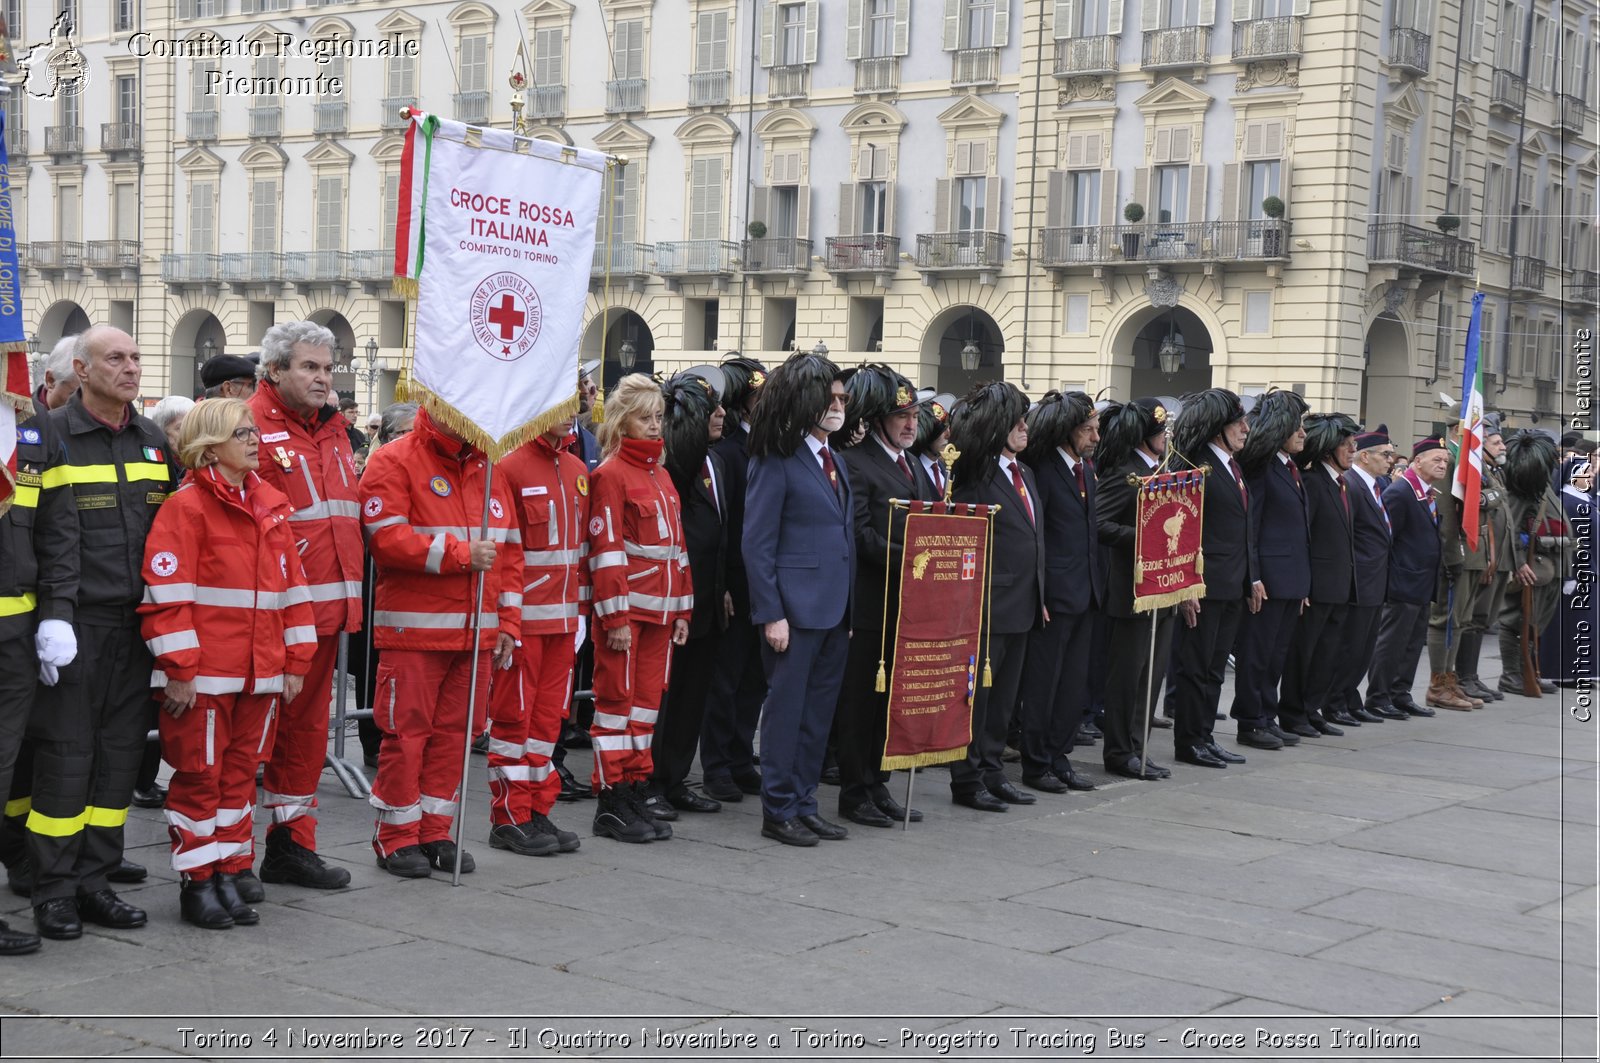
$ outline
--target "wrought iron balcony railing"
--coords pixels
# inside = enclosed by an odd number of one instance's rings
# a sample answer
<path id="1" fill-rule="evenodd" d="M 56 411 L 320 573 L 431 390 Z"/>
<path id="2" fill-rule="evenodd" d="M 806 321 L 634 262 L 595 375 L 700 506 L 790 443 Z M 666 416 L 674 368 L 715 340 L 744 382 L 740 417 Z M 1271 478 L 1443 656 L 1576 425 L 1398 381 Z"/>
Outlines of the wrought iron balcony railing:
<path id="1" fill-rule="evenodd" d="M 344 252 L 323 250 L 285 255 L 285 279 L 302 285 L 313 284 L 337 284 L 350 282 L 353 271 L 350 253 Z"/>
<path id="2" fill-rule="evenodd" d="M 251 107 L 248 112 L 249 118 L 249 135 L 253 138 L 266 138 L 275 139 L 281 137 L 283 125 L 282 121 L 283 109 L 281 105 L 271 104 L 260 104 Z"/>
<path id="3" fill-rule="evenodd" d="M 1209 47 L 1212 28 L 1208 26 L 1183 26 L 1145 31 L 1141 57 L 1141 68 L 1151 70 L 1197 67 L 1208 65 L 1210 61 Z"/>
<path id="4" fill-rule="evenodd" d="M 1393 263 L 1427 272 L 1469 277 L 1474 272 L 1476 245 L 1471 241 L 1401 222 L 1375 222 L 1369 225 L 1367 258 L 1369 262 Z"/>
<path id="5" fill-rule="evenodd" d="M 696 107 L 724 106 L 730 103 L 732 77 L 731 72 L 724 70 L 691 72 L 688 76 L 689 106 Z"/>
<path id="6" fill-rule="evenodd" d="M 1285 16 L 1238 21 L 1233 24 L 1232 58 L 1236 61 L 1298 58 L 1302 53 L 1302 41 L 1304 16 Z"/>
<path id="7" fill-rule="evenodd" d="M 1120 38 L 1116 35 L 1064 38 L 1055 42 L 1054 76 L 1063 78 L 1076 76 L 1115 73 L 1118 68 L 1117 54 Z"/>
<path id="8" fill-rule="evenodd" d="M 811 244 L 809 240 L 796 237 L 769 237 L 749 238 L 743 244 L 743 269 L 745 273 L 757 274 L 809 272 Z"/>
<path id="9" fill-rule="evenodd" d="M 623 278 L 642 276 L 649 272 L 652 260 L 656 254 L 656 245 L 634 242 L 615 242 L 609 245 L 597 243 L 592 257 L 591 268 L 591 277 L 603 280 L 608 274 L 612 277 Z"/>
<path id="10" fill-rule="evenodd" d="M 241 286 L 252 283 L 279 283 L 285 279 L 285 254 L 278 252 L 254 251 L 239 253 L 229 253 L 221 256 L 221 279 L 235 286 Z"/>
<path id="11" fill-rule="evenodd" d="M 1125 262 L 1153 263 L 1281 261 L 1289 258 L 1292 224 L 1282 219 L 1252 219 L 1248 220 L 1053 227 L 1042 230 L 1040 252 L 1042 265 L 1052 268 Z"/>
<path id="12" fill-rule="evenodd" d="M 341 135 L 348 132 L 349 124 L 348 116 L 349 108 L 347 101 L 319 101 L 314 106 L 314 133 L 320 135 Z"/>
<path id="13" fill-rule="evenodd" d="M 740 245 L 734 241 L 716 240 L 690 240 L 672 242 L 660 241 L 654 246 L 658 273 L 664 276 L 711 275 L 731 274 L 735 268 L 734 263 L 740 252 Z"/>
<path id="14" fill-rule="evenodd" d="M 899 237 L 884 233 L 826 238 L 826 269 L 833 273 L 876 272 L 894 272 L 898 267 Z"/>
<path id="15" fill-rule="evenodd" d="M 369 284 L 391 281 L 394 273 L 395 254 L 392 247 L 385 249 L 364 250 L 347 253 L 348 279 Z"/>
<path id="16" fill-rule="evenodd" d="M 4 134 L 5 145 L 9 161 L 15 162 L 24 160 L 28 157 L 30 143 L 29 130 L 19 124 L 8 124 L 5 129 Z"/>
<path id="17" fill-rule="evenodd" d="M 997 83 L 999 72 L 999 49 L 990 47 L 958 49 L 952 53 L 952 85 L 957 86 L 989 85 Z"/>
<path id="18" fill-rule="evenodd" d="M 1426 33 L 1412 28 L 1394 27 L 1390 31 L 1389 54 L 1390 66 L 1418 75 L 1426 75 L 1429 69 L 1431 45 L 1431 37 Z"/>
<path id="19" fill-rule="evenodd" d="M 854 93 L 863 95 L 893 93 L 899 91 L 899 57 L 895 56 L 862 57 L 856 61 Z"/>
<path id="20" fill-rule="evenodd" d="M 1580 97 L 1567 94 L 1558 94 L 1556 98 L 1557 110 L 1557 125 L 1561 130 L 1581 136 L 1589 132 L 1587 106 Z"/>
<path id="21" fill-rule="evenodd" d="M 645 108 L 645 99 L 647 82 L 644 78 L 611 79 L 605 83 L 605 109 L 608 114 L 624 114 L 642 112 Z"/>
<path id="22" fill-rule="evenodd" d="M 527 115 L 530 119 L 547 121 L 564 119 L 566 112 L 566 87 L 562 85 L 534 85 L 527 94 Z"/>
<path id="23" fill-rule="evenodd" d="M 1492 72 L 1490 102 L 1491 108 L 1498 108 L 1514 115 L 1520 115 L 1525 107 L 1527 92 L 1527 82 L 1523 77 L 1507 69 L 1495 68 Z"/>
<path id="24" fill-rule="evenodd" d="M 796 64 L 775 66 L 768 69 L 768 99 L 804 99 L 808 94 L 808 76 L 810 68 L 808 64 Z"/>
<path id="25" fill-rule="evenodd" d="M 86 246 L 88 264 L 93 270 L 127 270 L 138 271 L 140 255 L 140 242 L 135 240 L 101 240 L 88 242 Z"/>
<path id="26" fill-rule="evenodd" d="M 454 113 L 457 120 L 469 124 L 482 125 L 487 123 L 490 117 L 491 95 L 488 91 L 457 92 L 453 96 Z"/>
<path id="27" fill-rule="evenodd" d="M 36 241 L 31 244 L 30 263 L 39 271 L 57 271 L 78 270 L 82 269 L 84 245 L 76 241 Z"/>
<path id="28" fill-rule="evenodd" d="M 1572 272 L 1568 283 L 1567 294 L 1570 301 L 1591 306 L 1600 305 L 1600 274 L 1591 269 L 1579 269 Z"/>
<path id="29" fill-rule="evenodd" d="M 188 252 L 163 254 L 161 262 L 161 279 L 167 284 L 194 284 L 217 283 L 221 278 L 221 261 L 223 256 L 217 254 Z"/>
<path id="30" fill-rule="evenodd" d="M 1508 287 L 1513 291 L 1542 292 L 1544 288 L 1547 263 L 1543 258 L 1524 255 L 1512 255 Z"/>
<path id="31" fill-rule="evenodd" d="M 198 142 L 216 141 L 218 135 L 218 112 L 214 110 L 186 112 L 186 140 Z"/>
<path id="32" fill-rule="evenodd" d="M 135 122 L 114 122 L 101 124 L 101 150 L 108 153 L 115 152 L 138 152 L 141 147 L 142 124 Z"/>
<path id="33" fill-rule="evenodd" d="M 411 96 L 400 96 L 398 97 L 387 97 L 382 100 L 382 113 L 380 123 L 382 129 L 387 131 L 404 129 L 408 123 L 408 119 L 401 115 L 401 111 L 414 103 Z"/>
<path id="34" fill-rule="evenodd" d="M 84 149 L 84 131 L 82 126 L 46 126 L 45 131 L 45 152 L 50 155 L 71 154 L 80 154 Z"/>
<path id="35" fill-rule="evenodd" d="M 918 234 L 915 263 L 918 270 L 995 270 L 1004 262 L 1006 237 L 997 232 L 962 231 L 940 233 Z"/>

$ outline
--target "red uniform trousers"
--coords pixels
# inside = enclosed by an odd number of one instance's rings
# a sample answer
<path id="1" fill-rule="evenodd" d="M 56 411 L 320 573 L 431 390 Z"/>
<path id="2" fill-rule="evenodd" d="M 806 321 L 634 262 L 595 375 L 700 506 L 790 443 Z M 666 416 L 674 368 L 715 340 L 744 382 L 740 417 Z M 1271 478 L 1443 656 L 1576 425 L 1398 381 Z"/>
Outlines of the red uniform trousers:
<path id="1" fill-rule="evenodd" d="M 567 633 L 526 637 L 515 655 L 512 670 L 495 672 L 491 696 L 488 760 L 491 824 L 520 824 L 531 820 L 534 814 L 548 814 L 560 791 L 560 780 L 551 767 L 551 758 L 561 725 L 568 712 L 575 655 L 574 634 Z"/>
<path id="2" fill-rule="evenodd" d="M 172 867 L 187 879 L 207 879 L 215 873 L 234 873 L 249 869 L 253 863 L 253 804 L 256 770 L 271 749 L 280 696 L 276 694 L 197 695 L 195 702 L 180 718 L 161 711 L 158 725 L 164 759 L 174 768 L 164 807 L 172 843 Z"/>
<path id="3" fill-rule="evenodd" d="M 385 732 L 369 802 L 378 810 L 374 847 L 378 854 L 386 857 L 405 847 L 449 839 L 459 800 L 473 651 L 382 649 L 377 673 L 374 721 Z M 478 686 L 473 734 L 482 731 L 492 666 L 489 650 L 479 651 Z"/>
<path id="4" fill-rule="evenodd" d="M 595 711 L 591 731 L 594 755 L 593 787 L 597 788 L 648 781 L 653 771 L 652 738 L 670 668 L 672 626 L 631 621 L 627 624 L 632 633 L 631 649 L 623 654 L 608 649 L 604 631 L 596 631 L 593 638 Z"/>
<path id="5" fill-rule="evenodd" d="M 307 849 L 315 850 L 317 790 L 327 754 L 329 713 L 339 634 L 321 635 L 300 695 L 283 708 L 262 782 L 262 806 L 270 813 L 273 826 L 284 826 L 295 843 Z"/>

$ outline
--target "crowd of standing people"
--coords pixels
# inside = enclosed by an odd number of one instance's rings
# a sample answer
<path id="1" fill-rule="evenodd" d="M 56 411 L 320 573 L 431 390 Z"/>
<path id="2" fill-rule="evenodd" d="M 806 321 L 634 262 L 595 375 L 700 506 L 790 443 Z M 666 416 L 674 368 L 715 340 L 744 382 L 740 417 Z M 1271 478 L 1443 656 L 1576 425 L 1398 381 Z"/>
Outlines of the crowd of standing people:
<path id="1" fill-rule="evenodd" d="M 1173 775 L 1145 746 L 1151 726 L 1171 730 L 1175 761 L 1216 770 L 1246 760 L 1214 732 L 1227 668 L 1234 667 L 1234 746 L 1273 752 L 1349 728 L 1423 717 L 1593 679 L 1593 477 L 1578 442 L 1487 426 L 1480 491 L 1454 496 L 1460 426 L 1399 451 L 1386 433 L 1277 389 L 1246 403 L 1224 388 L 1187 395 L 1176 410 L 1151 397 L 1100 404 L 1079 391 L 1030 398 L 1005 381 L 938 396 L 883 364 L 841 369 L 819 354 L 796 353 L 772 369 L 738 354 L 667 377 L 624 376 L 591 417 L 594 383 L 580 370 L 575 404 L 496 464 L 440 416 L 399 403 L 362 431 L 332 388 L 334 335 L 310 321 L 271 327 L 255 360 L 221 355 L 205 364 L 201 401 L 172 396 L 140 415 L 140 349 L 124 331 L 98 325 L 57 347 L 18 435 L 16 487 L 0 529 L 0 780 L 8 796 L 0 846 L 11 889 L 31 899 L 36 933 L 0 925 L 0 955 L 82 936 L 84 923 L 134 929 L 149 919 L 111 887 L 147 876 L 122 853 L 130 805 L 164 807 L 183 921 L 211 930 L 257 923 L 266 883 L 340 890 L 351 873 L 318 855 L 317 804 L 340 637 L 360 634 L 376 655 L 361 654 L 377 867 L 405 879 L 476 866 L 454 843 L 466 732 L 482 735 L 489 766 L 489 845 L 527 857 L 575 852 L 581 839 L 549 818 L 558 800 L 594 797 L 593 836 L 637 844 L 666 842 L 679 818 L 756 796 L 764 836 L 796 848 L 847 838 L 850 829 L 824 816 L 820 785 L 837 784 L 836 818 L 875 829 L 924 818 L 894 798 L 881 765 L 888 699 L 875 680 L 900 567 L 897 499 L 996 505 L 986 637 L 993 682 L 975 691 L 969 749 L 948 770 L 952 803 L 989 814 L 1095 785 L 1079 751 L 1098 745 L 1107 774 L 1154 782 Z M 1134 609 L 1137 478 L 1160 470 L 1204 468 L 1203 598 L 1147 612 Z M 592 773 L 586 785 L 563 766 L 565 747 L 580 741 L 571 707 L 590 674 Z M 1479 675 L 1482 640 L 1498 635 L 1503 673 L 1492 686 Z M 1430 680 L 1421 703 L 1410 693 L 1425 650 Z M 164 795 L 154 780 L 161 759 L 172 769 Z M 257 858 L 256 804 L 268 826 Z"/>

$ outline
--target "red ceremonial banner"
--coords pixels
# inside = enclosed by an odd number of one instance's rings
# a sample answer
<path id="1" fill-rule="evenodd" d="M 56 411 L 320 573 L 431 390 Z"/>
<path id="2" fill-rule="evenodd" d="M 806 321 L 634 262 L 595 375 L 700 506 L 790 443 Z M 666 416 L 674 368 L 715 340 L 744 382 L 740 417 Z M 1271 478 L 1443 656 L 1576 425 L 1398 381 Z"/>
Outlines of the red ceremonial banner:
<path id="1" fill-rule="evenodd" d="M 1205 470 L 1185 470 L 1138 478 L 1135 568 L 1133 595 L 1135 612 L 1146 612 L 1204 596 L 1202 540 Z"/>
<path id="2" fill-rule="evenodd" d="M 990 539 L 990 507 L 982 505 L 912 502 L 905 522 L 898 617 L 892 648 L 886 741 L 881 764 L 883 770 L 922 767 L 961 759 L 970 741 L 972 701 L 984 664 L 980 642 L 988 580 L 988 550 Z"/>

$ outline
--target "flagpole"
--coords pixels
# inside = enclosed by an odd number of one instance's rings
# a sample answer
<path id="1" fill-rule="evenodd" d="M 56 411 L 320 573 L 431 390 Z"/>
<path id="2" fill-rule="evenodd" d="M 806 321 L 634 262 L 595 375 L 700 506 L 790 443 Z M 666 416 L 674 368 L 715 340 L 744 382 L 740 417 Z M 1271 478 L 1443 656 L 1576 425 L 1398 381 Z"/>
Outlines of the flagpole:
<path id="1" fill-rule="evenodd" d="M 460 886 L 463 851 L 462 847 L 468 774 L 470 766 L 479 675 L 482 653 L 479 645 L 481 638 L 483 604 L 487 571 L 478 571 L 475 581 L 475 602 L 471 627 L 472 658 L 466 722 L 464 728 L 462 769 L 457 796 L 456 820 L 454 833 L 456 852 L 451 886 Z M 492 485 L 493 461 L 486 456 L 483 505 L 480 523 L 479 541 L 488 539 Z M 509 548 L 509 544 L 501 544 L 501 548 Z"/>
<path id="2" fill-rule="evenodd" d="M 1150 736 L 1152 717 L 1154 711 L 1153 700 L 1154 661 L 1156 649 L 1159 609 L 1150 610 L 1151 621 L 1150 648 L 1147 676 L 1146 693 L 1144 701 L 1144 735 L 1140 759 L 1140 779 L 1145 779 L 1148 761 L 1148 747 Z"/>

